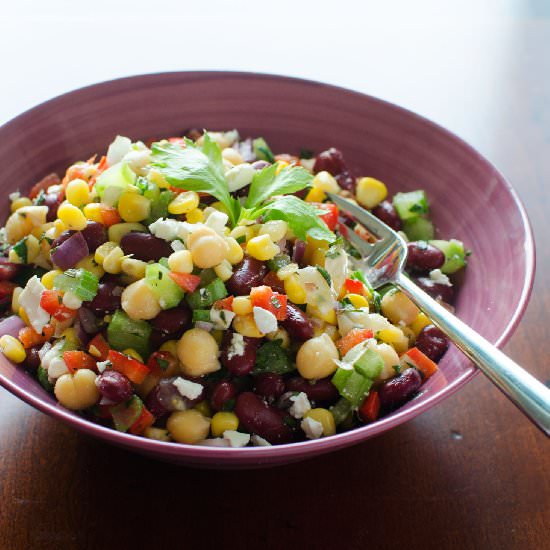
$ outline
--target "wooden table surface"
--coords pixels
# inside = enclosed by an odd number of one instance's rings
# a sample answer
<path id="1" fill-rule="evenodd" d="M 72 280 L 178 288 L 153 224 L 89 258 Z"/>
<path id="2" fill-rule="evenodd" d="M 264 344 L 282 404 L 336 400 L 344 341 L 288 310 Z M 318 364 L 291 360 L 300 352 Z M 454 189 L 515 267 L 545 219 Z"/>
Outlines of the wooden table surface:
<path id="1" fill-rule="evenodd" d="M 191 470 L 135 456 L 74 432 L 0 389 L 0 547 L 7 549 L 176 548 L 383 548 L 550 549 L 550 456 L 548 442 L 481 374 L 454 396 L 409 423 L 359 446 L 306 462 L 269 470 L 224 472 Z M 414 13 L 405 1 L 401 18 L 367 8 L 356 22 L 339 13 L 333 17 L 335 37 L 348 39 L 330 49 L 321 39 L 310 36 L 281 46 L 281 51 L 269 50 L 266 58 L 238 59 L 241 37 L 237 39 L 234 59 L 212 58 L 213 49 L 190 61 L 158 58 L 155 48 L 144 54 L 141 66 L 136 60 L 137 50 L 122 71 L 115 58 L 104 64 L 82 57 L 90 69 L 86 74 L 68 58 L 59 58 L 66 29 L 51 15 L 35 11 L 28 17 L 28 43 L 2 60 L 2 74 L 13 74 L 0 120 L 64 88 L 63 68 L 71 86 L 128 72 L 209 67 L 268 70 L 312 77 L 346 85 L 401 103 L 449 127 L 470 142 L 499 167 L 517 189 L 528 210 L 537 240 L 538 267 L 533 297 L 522 322 L 505 351 L 541 379 L 549 382 L 550 249 L 547 245 L 550 199 L 550 18 L 545 2 L 511 2 L 490 3 L 489 11 L 469 1 L 457 12 L 444 13 L 434 1 Z M 23 28 L 23 11 L 3 21 L 3 52 Z M 29 71 L 34 65 L 40 75 L 45 57 L 54 77 L 44 80 L 44 88 L 36 87 Z M 100 15 L 71 15 L 79 21 L 78 31 L 85 35 Z M 85 46 L 77 40 L 71 46 L 72 56 L 83 54 Z M 135 31 L 121 24 L 123 38 Z M 98 59 L 106 59 L 108 52 L 104 44 Z M 68 36 L 74 37 L 75 26 L 67 25 Z M 341 66 L 334 53 L 346 56 Z M 215 9 L 228 10 L 216 1 Z"/>

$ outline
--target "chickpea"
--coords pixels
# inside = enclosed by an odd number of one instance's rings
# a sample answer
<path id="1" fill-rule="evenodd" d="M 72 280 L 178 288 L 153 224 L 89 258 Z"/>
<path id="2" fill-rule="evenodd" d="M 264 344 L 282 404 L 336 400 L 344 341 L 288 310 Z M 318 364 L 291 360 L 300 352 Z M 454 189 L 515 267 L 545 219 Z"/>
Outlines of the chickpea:
<path id="1" fill-rule="evenodd" d="M 419 308 L 401 291 L 387 292 L 382 299 L 381 304 L 381 310 L 384 316 L 388 318 L 392 323 L 397 324 L 402 321 L 406 325 L 411 324 L 417 317 L 420 312 Z"/>
<path id="2" fill-rule="evenodd" d="M 54 390 L 57 400 L 65 407 L 72 410 L 77 410 L 89 408 L 98 402 L 100 395 L 95 383 L 96 375 L 92 370 L 86 369 L 78 369 L 74 375 L 70 374 L 64 374 L 57 379 Z"/>
<path id="3" fill-rule="evenodd" d="M 299 372 L 302 377 L 308 379 L 319 379 L 324 378 L 330 375 L 336 370 L 337 366 L 333 360 L 339 358 L 337 349 L 333 341 L 326 333 L 306 341 L 299 349 L 296 358 L 296 365 Z"/>
<path id="4" fill-rule="evenodd" d="M 208 268 L 213 267 L 221 263 L 226 258 L 229 253 L 229 246 L 225 239 L 219 235 L 212 229 L 206 226 L 202 226 L 193 231 L 189 236 L 187 240 L 187 245 L 192 256 L 193 264 L 201 268 Z"/>
<path id="5" fill-rule="evenodd" d="M 130 318 L 137 320 L 147 320 L 152 319 L 158 315 L 161 310 L 158 298 L 150 288 L 146 284 L 144 279 L 140 279 L 126 287 L 123 292 L 121 298 L 122 309 L 127 313 Z"/>
<path id="6" fill-rule="evenodd" d="M 182 372 L 188 376 L 195 377 L 201 376 L 216 371 L 220 369 L 220 363 L 218 359 L 219 352 L 218 345 L 214 337 L 208 332 L 202 329 L 194 328 L 185 332 L 178 342 L 177 352 L 181 365 Z"/>
<path id="7" fill-rule="evenodd" d="M 167 429 L 174 440 L 180 443 L 195 444 L 208 437 L 210 426 L 210 420 L 203 416 L 199 411 L 192 409 L 181 411 L 177 411 L 171 414 L 167 421 Z"/>

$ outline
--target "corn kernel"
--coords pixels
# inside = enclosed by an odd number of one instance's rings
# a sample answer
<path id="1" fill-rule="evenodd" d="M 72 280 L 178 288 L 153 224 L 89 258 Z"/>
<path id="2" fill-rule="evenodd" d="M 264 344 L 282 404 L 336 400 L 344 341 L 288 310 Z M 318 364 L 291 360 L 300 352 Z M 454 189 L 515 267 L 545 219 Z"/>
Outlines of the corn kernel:
<path id="1" fill-rule="evenodd" d="M 284 281 L 285 280 L 293 274 L 297 273 L 297 272 L 299 268 L 298 264 L 294 263 L 291 263 L 284 266 L 277 271 L 277 276 L 280 280 Z"/>
<path id="2" fill-rule="evenodd" d="M 137 351 L 132 348 L 128 348 L 122 351 L 122 353 L 142 363 L 144 362 L 142 357 Z"/>
<path id="3" fill-rule="evenodd" d="M 317 187 L 312 187 L 309 191 L 305 198 L 306 203 L 307 202 L 323 202 L 326 198 L 327 197 L 324 191 Z"/>
<path id="4" fill-rule="evenodd" d="M 103 265 L 104 260 L 112 250 L 113 250 L 118 246 L 117 243 L 108 241 L 109 242 L 104 243 L 97 248 L 94 255 L 94 259 L 99 265 Z"/>
<path id="5" fill-rule="evenodd" d="M 412 323 L 411 323 L 410 327 L 414 333 L 415 336 L 417 337 L 424 327 L 431 324 L 431 320 L 421 311 Z"/>
<path id="6" fill-rule="evenodd" d="M 266 234 L 270 237 L 272 241 L 276 243 L 285 237 L 288 229 L 288 222 L 281 220 L 273 220 L 265 223 L 261 225 L 259 230 L 258 235 L 262 235 Z"/>
<path id="7" fill-rule="evenodd" d="M 58 236 L 67 229 L 66 225 L 63 221 L 58 218 L 54 222 L 54 226 L 55 230 L 54 237 L 55 238 Z"/>
<path id="8" fill-rule="evenodd" d="M 32 201 L 27 197 L 20 197 L 11 202 L 11 204 L 10 209 L 12 213 L 23 207 L 32 205 Z"/>
<path id="9" fill-rule="evenodd" d="M 306 312 L 310 317 L 314 317 L 323 321 L 334 326 L 337 322 L 337 318 L 335 310 L 332 308 L 327 308 L 319 309 L 318 307 L 311 304 L 307 304 Z"/>
<path id="10" fill-rule="evenodd" d="M 222 158 L 230 162 L 231 164 L 236 165 L 243 164 L 244 160 L 242 156 L 238 151 L 231 147 L 228 147 L 222 151 Z"/>
<path id="11" fill-rule="evenodd" d="M 137 280 L 145 277 L 145 273 L 147 265 L 147 263 L 143 261 L 137 259 L 131 258 L 127 258 L 122 259 L 121 266 L 121 271 L 129 276 L 134 280 Z"/>
<path id="12" fill-rule="evenodd" d="M 325 192 L 337 193 L 340 191 L 340 187 L 337 182 L 335 178 L 328 171 L 322 171 L 317 173 L 313 179 L 312 184 L 313 187 Z"/>
<path id="13" fill-rule="evenodd" d="M 19 256 L 14 248 L 10 248 L 8 255 L 8 259 L 10 263 L 18 264 L 22 264 L 24 259 Z"/>
<path id="14" fill-rule="evenodd" d="M 326 255 L 327 251 L 322 249 L 323 248 L 317 248 L 311 253 L 309 261 L 311 265 L 323 267 L 325 266 Z"/>
<path id="15" fill-rule="evenodd" d="M 26 353 L 24 348 L 20 341 L 14 337 L 10 335 L 3 335 L 0 339 L 0 351 L 11 361 L 17 363 L 22 363 L 26 358 Z"/>
<path id="16" fill-rule="evenodd" d="M 289 163 L 285 161 L 278 161 L 277 164 L 276 175 L 278 175 L 282 170 L 288 166 L 289 166 Z"/>
<path id="17" fill-rule="evenodd" d="M 49 271 L 44 274 L 41 279 L 41 281 L 44 287 L 49 290 L 53 289 L 53 285 L 55 277 L 62 274 L 62 271 L 55 269 L 50 271 Z"/>
<path id="18" fill-rule="evenodd" d="M 87 224 L 87 220 L 83 213 L 75 206 L 67 202 L 63 202 L 59 207 L 57 214 L 58 218 L 64 223 L 67 229 L 74 230 L 83 230 Z"/>
<path id="19" fill-rule="evenodd" d="M 65 193 L 66 193 L 66 198 L 69 203 L 77 207 L 81 207 L 90 202 L 90 193 L 89 188 L 87 182 L 81 179 L 74 179 L 68 183 Z"/>
<path id="20" fill-rule="evenodd" d="M 31 325 L 30 320 L 27 314 L 27 313 L 23 307 L 19 307 L 18 314 L 20 318 L 24 321 L 27 326 L 29 326 Z"/>
<path id="21" fill-rule="evenodd" d="M 358 309 L 364 307 L 369 307 L 369 303 L 365 297 L 358 294 L 348 294 L 346 297 L 351 303 L 354 307 Z"/>
<path id="22" fill-rule="evenodd" d="M 333 414 L 329 410 L 322 408 L 315 408 L 311 409 L 304 414 L 304 418 L 311 418 L 316 421 L 321 423 L 323 427 L 323 436 L 328 436 L 336 434 L 336 426 Z"/>
<path id="23" fill-rule="evenodd" d="M 147 218 L 150 213 L 151 204 L 150 200 L 143 196 L 130 190 L 122 193 L 119 198 L 118 205 L 118 211 L 122 219 L 127 222 L 139 222 Z"/>
<path id="24" fill-rule="evenodd" d="M 230 263 L 234 265 L 239 263 L 242 261 L 244 254 L 243 250 L 239 243 L 236 240 L 236 239 L 230 236 L 231 237 L 226 237 L 226 241 L 228 245 L 229 249 L 227 255 L 226 254 L 227 259 Z"/>
<path id="25" fill-rule="evenodd" d="M 120 273 L 122 269 L 122 261 L 124 258 L 124 253 L 120 247 L 116 246 L 104 259 L 102 265 L 103 268 L 107 273 L 116 274 Z"/>
<path id="26" fill-rule="evenodd" d="M 224 282 L 231 278 L 233 273 L 233 269 L 231 263 L 227 260 L 223 260 L 220 264 L 214 267 L 214 270 L 217 276 Z"/>
<path id="27" fill-rule="evenodd" d="M 83 207 L 83 213 L 88 220 L 93 221 L 97 223 L 103 223 L 101 212 L 101 205 L 98 203 L 89 203 Z"/>
<path id="28" fill-rule="evenodd" d="M 233 299 L 232 305 L 232 309 L 235 314 L 243 316 L 246 315 L 251 314 L 253 310 L 251 301 L 248 296 L 238 296 Z"/>
<path id="29" fill-rule="evenodd" d="M 193 269 L 192 253 L 188 250 L 180 250 L 171 254 L 168 258 L 168 266 L 170 270 L 179 273 L 185 273 L 187 274 L 192 273 Z"/>
<path id="30" fill-rule="evenodd" d="M 168 206 L 168 213 L 175 215 L 187 214 L 196 209 L 199 205 L 200 199 L 198 194 L 194 191 L 187 191 L 177 195 Z"/>
<path id="31" fill-rule="evenodd" d="M 148 177 L 149 181 L 156 184 L 158 187 L 163 188 L 168 188 L 171 186 L 170 185 L 159 171 L 153 168 L 149 171 L 147 178 Z"/>
<path id="32" fill-rule="evenodd" d="M 327 241 L 314 239 L 308 236 L 304 256 L 304 262 L 310 265 L 316 265 L 313 260 L 314 258 L 321 261 L 323 263 L 317 263 L 317 265 L 324 265 L 324 259 L 326 251 L 328 251 L 329 247 L 329 243 Z"/>
<path id="33" fill-rule="evenodd" d="M 260 236 L 254 237 L 248 241 L 246 249 L 248 254 L 254 258 L 262 261 L 266 261 L 271 259 L 280 252 L 280 248 L 273 243 L 268 235 L 262 235 Z"/>
<path id="34" fill-rule="evenodd" d="M 40 252 L 40 244 L 38 240 L 33 234 L 27 236 L 26 242 L 27 256 L 26 263 L 33 263 L 36 259 Z"/>
<path id="35" fill-rule="evenodd" d="M 105 272 L 102 266 L 95 261 L 94 256 L 88 255 L 76 264 L 76 268 L 84 269 L 92 273 L 99 279 L 103 276 Z"/>
<path id="36" fill-rule="evenodd" d="M 211 432 L 214 437 L 221 437 L 226 430 L 237 430 L 239 424 L 239 420 L 237 416 L 232 412 L 218 412 L 212 417 L 211 428 Z"/>
<path id="37" fill-rule="evenodd" d="M 244 242 L 248 241 L 254 237 L 254 230 L 251 225 L 246 226 L 244 225 L 240 225 L 233 229 L 230 233 L 230 237 L 231 237 L 238 241 L 244 238 Z"/>
<path id="38" fill-rule="evenodd" d="M 212 417 L 212 413 L 211 409 L 207 400 L 203 400 L 195 405 L 194 409 L 198 410 L 203 416 L 208 418 Z"/>
<path id="39" fill-rule="evenodd" d="M 264 333 L 260 332 L 255 322 L 254 318 L 252 314 L 242 316 L 238 315 L 234 318 L 233 323 L 233 329 L 240 334 L 244 336 L 256 338 L 260 338 L 264 336 Z"/>
<path id="40" fill-rule="evenodd" d="M 284 280 L 284 288 L 289 300 L 296 304 L 305 304 L 307 298 L 306 293 L 304 288 L 299 281 L 298 275 L 295 273 L 293 273 Z"/>
<path id="41" fill-rule="evenodd" d="M 24 288 L 20 287 L 16 287 L 13 291 L 12 295 L 11 308 L 13 313 L 17 314 L 19 310 L 20 306 L 19 301 L 19 297 Z"/>
<path id="42" fill-rule="evenodd" d="M 366 208 L 371 209 L 375 207 L 387 197 L 387 189 L 384 183 L 371 177 L 363 177 L 358 180 L 356 190 L 356 198 L 360 205 Z"/>
<path id="43" fill-rule="evenodd" d="M 202 222 L 204 219 L 204 215 L 203 211 L 199 208 L 196 208 L 188 213 L 187 213 L 186 217 L 186 221 L 193 224 Z"/>
<path id="44" fill-rule="evenodd" d="M 130 223 L 120 223 L 111 225 L 108 230 L 108 235 L 109 241 L 113 242 L 120 243 L 123 237 L 127 234 L 133 232 L 146 232 L 146 227 L 138 222 Z"/>
<path id="45" fill-rule="evenodd" d="M 396 327 L 392 327 L 390 328 L 384 329 L 376 333 L 376 338 L 383 342 L 391 345 L 395 350 L 399 354 L 404 353 L 409 347 L 409 341 L 408 337 L 404 334 L 402 330 Z"/>
<path id="46" fill-rule="evenodd" d="M 176 340 L 168 340 L 161 345 L 159 349 L 161 351 L 165 351 L 170 353 L 176 358 L 178 357 L 177 352 L 177 347 L 178 341 Z"/>

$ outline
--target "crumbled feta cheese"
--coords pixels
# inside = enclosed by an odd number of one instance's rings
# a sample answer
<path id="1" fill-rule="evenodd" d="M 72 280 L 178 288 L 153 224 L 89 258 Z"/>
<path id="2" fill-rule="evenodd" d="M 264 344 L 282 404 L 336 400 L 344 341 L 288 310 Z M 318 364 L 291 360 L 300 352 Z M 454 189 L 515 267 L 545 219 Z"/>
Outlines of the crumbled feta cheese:
<path id="1" fill-rule="evenodd" d="M 430 271 L 429 275 L 430 279 L 436 283 L 441 284 L 447 286 L 451 286 L 451 283 L 448 276 L 446 274 L 442 273 L 441 269 L 435 269 Z"/>
<path id="2" fill-rule="evenodd" d="M 177 239 L 171 242 L 171 248 L 175 251 L 185 250 L 186 248 L 184 244 L 181 240 Z"/>
<path id="3" fill-rule="evenodd" d="M 46 191 L 47 194 L 59 194 L 63 188 L 60 184 L 56 184 L 56 185 L 49 186 Z"/>
<path id="4" fill-rule="evenodd" d="M 106 159 L 108 166 L 112 166 L 117 163 L 121 161 L 126 154 L 131 151 L 132 143 L 129 138 L 123 136 L 117 135 L 113 142 L 109 145 Z"/>
<path id="5" fill-rule="evenodd" d="M 179 231 L 181 227 L 181 224 L 186 223 L 171 219 L 165 219 L 161 218 L 149 225 L 149 229 L 152 234 L 161 239 L 166 240 L 173 240 L 177 238 Z"/>
<path id="6" fill-rule="evenodd" d="M 250 163 L 244 163 L 231 167 L 225 174 L 227 179 L 229 190 L 230 192 L 234 192 L 245 187 L 251 183 L 256 171 Z"/>
<path id="7" fill-rule="evenodd" d="M 244 447 L 249 443 L 250 439 L 250 434 L 243 433 L 233 430 L 227 430 L 223 432 L 223 436 L 225 440 L 229 441 L 231 447 Z"/>
<path id="8" fill-rule="evenodd" d="M 251 437 L 251 442 L 253 446 L 271 446 L 271 443 L 270 443 L 265 439 L 254 433 Z"/>
<path id="9" fill-rule="evenodd" d="M 291 396 L 289 400 L 293 403 L 289 410 L 289 412 L 294 418 L 299 419 L 303 418 L 304 414 L 311 409 L 311 405 L 308 398 L 306 393 L 301 392 L 297 395 Z"/>
<path id="10" fill-rule="evenodd" d="M 266 334 L 276 331 L 278 327 L 276 318 L 274 314 L 267 310 L 258 306 L 254 306 L 253 309 L 254 320 L 259 331 Z"/>
<path id="11" fill-rule="evenodd" d="M 208 217 L 206 221 L 205 225 L 213 230 L 220 235 L 223 235 L 226 225 L 229 219 L 228 215 L 226 213 L 218 211 L 213 211 Z"/>
<path id="12" fill-rule="evenodd" d="M 348 255 L 342 248 L 334 247 L 327 252 L 325 260 L 325 268 L 331 279 L 331 284 L 333 289 L 338 292 L 343 286 L 348 274 L 348 261 L 349 263 Z"/>
<path id="13" fill-rule="evenodd" d="M 227 351 L 227 358 L 231 359 L 236 356 L 240 356 L 244 355 L 245 348 L 244 347 L 244 336 L 234 331 L 230 345 Z"/>
<path id="14" fill-rule="evenodd" d="M 185 379 L 181 377 L 178 377 L 171 383 L 176 387 L 178 391 L 182 396 L 187 398 L 191 400 L 198 398 L 201 394 L 203 390 L 203 386 L 201 384 L 190 381 Z"/>
<path id="15" fill-rule="evenodd" d="M 99 372 L 102 373 L 109 367 L 111 366 L 111 362 L 108 360 L 101 362 L 97 362 L 96 365 Z"/>
<path id="16" fill-rule="evenodd" d="M 52 379 L 56 379 L 65 374 L 69 372 L 66 364 L 62 357 L 58 356 L 53 358 L 49 364 L 48 371 L 48 377 Z"/>
<path id="17" fill-rule="evenodd" d="M 79 309 L 82 305 L 82 300 L 71 291 L 66 291 L 63 297 L 63 305 L 70 309 L 75 310 Z"/>
<path id="18" fill-rule="evenodd" d="M 40 305 L 42 293 L 46 290 L 36 275 L 28 280 L 24 289 L 19 296 L 19 304 L 25 311 L 31 323 L 33 329 L 40 334 L 45 326 L 50 320 L 50 316 Z"/>
<path id="19" fill-rule="evenodd" d="M 210 311 L 210 319 L 216 329 L 220 330 L 224 330 L 228 329 L 232 321 L 235 316 L 234 312 L 222 309 L 212 308 Z"/>
<path id="20" fill-rule="evenodd" d="M 305 434 L 308 439 L 316 439 L 322 436 L 323 432 L 323 428 L 322 424 L 318 421 L 317 421 L 312 418 L 308 417 L 303 419 L 300 425 Z"/>
<path id="21" fill-rule="evenodd" d="M 21 194 L 18 190 L 17 192 L 13 192 L 9 194 L 9 198 L 12 202 L 20 198 L 21 196 Z"/>

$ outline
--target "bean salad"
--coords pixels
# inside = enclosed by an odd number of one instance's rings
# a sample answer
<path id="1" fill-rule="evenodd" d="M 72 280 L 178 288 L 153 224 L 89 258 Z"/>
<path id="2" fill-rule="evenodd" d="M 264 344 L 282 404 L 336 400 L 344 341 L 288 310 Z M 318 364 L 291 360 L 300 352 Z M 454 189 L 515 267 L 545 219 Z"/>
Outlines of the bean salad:
<path id="1" fill-rule="evenodd" d="M 461 241 L 437 239 L 424 190 L 395 193 L 389 200 L 386 185 L 374 177 L 356 177 L 340 150 L 275 154 L 263 137 L 241 139 L 237 131 L 209 132 L 192 129 L 181 136 L 144 143 L 117 135 L 103 156 L 73 163 L 61 178 L 53 172 L 34 185 L 28 194 L 11 193 L 11 213 L 0 233 L 0 304 L 5 332 L 0 338 L 0 351 L 31 374 L 65 407 L 116 430 L 167 442 L 226 447 L 267 446 L 320 438 L 376 421 L 416 396 L 449 346 L 446 338 L 404 294 L 391 285 L 375 290 L 351 262 L 359 253 L 341 236 L 350 229 L 369 242 L 375 238 L 327 200 L 328 191 L 357 202 L 404 236 L 408 244 L 407 272 L 428 294 L 452 308 L 454 274 L 465 266 L 467 254 Z"/>

